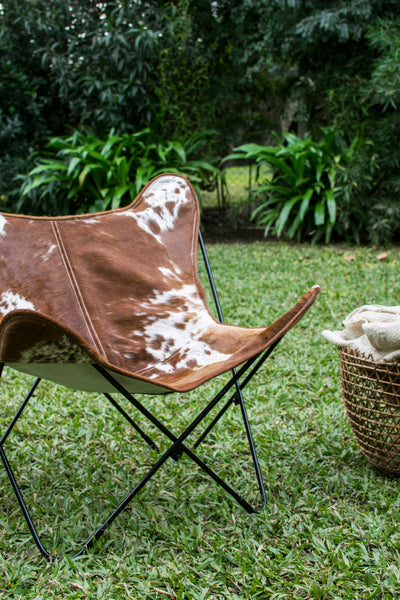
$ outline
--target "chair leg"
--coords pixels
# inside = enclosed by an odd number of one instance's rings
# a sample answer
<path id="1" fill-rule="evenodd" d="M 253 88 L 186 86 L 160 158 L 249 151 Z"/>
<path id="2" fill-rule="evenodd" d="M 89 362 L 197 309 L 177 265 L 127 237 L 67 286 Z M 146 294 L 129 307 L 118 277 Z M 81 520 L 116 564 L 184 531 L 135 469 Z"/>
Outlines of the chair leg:
<path id="1" fill-rule="evenodd" d="M 2 446 L 11 432 L 21 415 L 27 404 L 32 397 L 36 389 L 40 382 L 40 378 L 37 378 L 34 382 L 31 388 L 21 404 L 14 417 L 3 435 L 0 440 L 0 445 Z"/>
<path id="2" fill-rule="evenodd" d="M 240 406 L 250 449 L 256 474 L 258 484 L 263 506 L 264 507 L 266 503 L 266 496 L 258 458 L 255 447 L 245 406 L 242 391 L 254 373 L 253 372 L 241 383 L 237 380 L 235 384 L 236 392 L 224 406 L 197 441 L 194 447 L 196 447 L 202 442 L 233 402 L 237 402 Z M 215 305 L 219 320 L 224 323 L 221 305 L 216 287 L 214 278 L 202 235 L 199 230 L 199 244 L 201 251 Z M 270 355 L 280 341 L 281 337 L 265 352 L 261 358 L 262 362 Z M 236 374 L 235 368 L 232 372 L 234 378 Z M 258 370 L 260 365 L 254 370 Z"/>
<path id="3" fill-rule="evenodd" d="M 244 401 L 242 394 L 240 392 L 240 397 L 239 402 L 244 423 L 249 446 L 252 458 L 258 484 L 261 498 L 262 502 L 262 508 L 264 508 L 266 504 L 266 496 L 265 489 L 261 472 L 259 461 L 256 450 L 253 438 L 251 431 L 250 425 Z"/>
<path id="4" fill-rule="evenodd" d="M 264 353 L 257 364 L 242 382 L 236 381 L 235 385 L 236 391 L 228 400 L 196 441 L 193 448 L 197 448 L 219 421 L 232 404 L 239 404 L 242 416 L 255 471 L 262 502 L 262 508 L 264 508 L 266 501 L 266 494 L 258 458 L 252 434 L 243 396 L 243 390 L 263 363 L 270 355 L 279 343 L 280 338 Z M 237 370 L 232 370 L 234 376 Z"/>
<path id="5" fill-rule="evenodd" d="M 151 447 L 159 453 L 159 449 L 156 443 L 141 429 L 139 425 L 136 424 L 130 416 L 109 393 L 104 393 L 104 395 L 110 402 L 140 435 L 147 443 Z"/>
<path id="6" fill-rule="evenodd" d="M 256 510 L 230 486 L 225 482 L 190 449 L 183 442 L 190 434 L 228 392 L 235 383 L 257 358 L 257 356 L 247 362 L 238 373 L 237 375 L 230 380 L 179 437 L 176 436 L 171 432 L 133 396 L 107 371 L 98 365 L 94 365 L 94 368 L 115 387 L 116 391 L 120 393 L 151 422 L 167 437 L 173 442 L 172 446 L 164 453 L 159 462 L 162 461 L 159 466 L 165 462 L 163 459 L 169 457 L 174 458 L 184 452 L 186 454 L 239 503 L 247 512 L 252 513 Z"/>
<path id="7" fill-rule="evenodd" d="M 258 458 L 249 422 L 243 396 L 241 389 L 239 393 L 235 393 L 226 403 L 204 431 L 196 441 L 193 447 L 196 448 L 200 445 L 230 407 L 231 405 L 235 403 L 239 404 L 250 450 L 256 475 L 257 480 L 262 502 L 262 508 L 264 508 L 266 501 L 266 497 L 265 490 Z"/>
<path id="8" fill-rule="evenodd" d="M 34 382 L 0 440 L 0 455 L 17 499 L 31 534 L 40 552 L 49 562 L 58 559 L 46 549 L 41 540 L 27 506 L 24 497 L 15 477 L 4 448 L 4 444 L 22 414 L 28 403 L 32 398 L 41 380 L 38 377 Z M 105 394 L 107 398 L 132 426 L 146 441 L 151 446 L 159 452 L 157 445 L 141 429 L 115 400 L 109 394 Z M 71 556 L 72 559 L 76 558 L 92 546 L 95 540 L 98 539 L 106 527 L 104 525 L 92 535 L 88 539 L 81 549 L 81 550 Z M 4 366 L 0 363 L 0 377 Z M 117 514 L 123 509 L 121 508 Z"/>
<path id="9" fill-rule="evenodd" d="M 105 378 L 113 384 L 116 390 L 122 394 L 152 422 L 161 431 L 172 441 L 171 445 L 135 487 L 131 490 L 117 507 L 103 523 L 88 539 L 78 552 L 72 555 L 72 559 L 81 555 L 95 543 L 109 526 L 169 458 L 183 452 L 187 455 L 208 474 L 248 512 L 256 512 L 252 506 L 225 482 L 192 451 L 184 443 L 186 439 L 253 364 L 258 358 L 254 357 L 248 361 L 199 414 L 179 437 L 171 433 L 166 427 L 132 396 L 106 371 L 98 365 L 93 365 Z M 0 455 L 13 488 L 33 538 L 40 552 L 47 560 L 52 561 L 58 558 L 50 554 L 41 541 L 33 522 L 4 450 L 3 445 L 27 404 L 32 397 L 40 380 L 37 379 L 28 393 L 0 441 Z M 264 360 L 262 356 L 250 372 L 254 374 Z"/>
<path id="10" fill-rule="evenodd" d="M 196 448 L 200 445 L 223 416 L 232 404 L 236 402 L 236 394 L 234 394 L 224 405 L 207 427 L 199 437 L 194 444 L 193 447 Z"/>
<path id="11" fill-rule="evenodd" d="M 33 538 L 39 550 L 46 559 L 52 559 L 50 554 L 43 545 L 38 534 L 33 522 L 21 491 L 18 485 L 3 446 L 6 440 L 22 414 L 30 399 L 32 398 L 37 387 L 40 382 L 40 378 L 37 378 L 32 386 L 0 440 L 0 455 L 13 488 L 22 511 Z M 0 375 L 2 373 L 3 365 L 1 365 Z"/>
<path id="12" fill-rule="evenodd" d="M 227 484 L 183 443 L 184 440 L 227 393 L 234 385 L 237 390 L 224 406 L 213 421 L 214 426 L 235 399 L 240 406 L 258 483 L 263 507 L 266 502 L 266 496 L 259 463 L 242 394 L 243 389 L 259 369 L 281 340 L 278 340 L 260 356 L 249 360 L 238 372 L 234 371 L 231 379 L 209 404 L 199 416 L 183 433 L 180 439 L 171 433 L 165 426 L 116 381 L 113 376 L 99 365 L 93 367 L 106 379 L 152 423 L 174 443 L 165 454 L 174 459 L 183 452 L 187 455 L 206 472 L 246 510 L 251 513 L 256 511 L 252 506 Z M 240 379 L 256 360 L 257 362 L 241 384 L 239 384 Z M 205 436 L 204 435 L 196 441 L 195 448 Z M 211 429 L 207 428 L 206 433 Z"/>

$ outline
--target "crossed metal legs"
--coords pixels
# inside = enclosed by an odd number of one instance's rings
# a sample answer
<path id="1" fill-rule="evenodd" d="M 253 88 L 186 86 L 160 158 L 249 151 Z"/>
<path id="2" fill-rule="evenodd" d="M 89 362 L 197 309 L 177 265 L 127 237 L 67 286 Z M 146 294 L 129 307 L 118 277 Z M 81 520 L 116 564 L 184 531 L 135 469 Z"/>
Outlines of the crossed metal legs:
<path id="1" fill-rule="evenodd" d="M 231 379 L 191 423 L 180 436 L 176 436 L 142 405 L 139 401 L 120 385 L 110 373 L 98 365 L 92 365 L 102 376 L 112 384 L 116 391 L 121 394 L 171 441 L 171 445 L 141 480 L 127 495 L 117 507 L 95 532 L 91 535 L 79 551 L 71 557 L 76 558 L 93 546 L 94 543 L 169 458 L 178 459 L 184 453 L 189 457 L 242 506 L 248 513 L 255 512 L 254 507 L 223 480 L 190 449 L 184 443 L 186 439 L 212 410 L 231 390 L 235 386 L 236 390 L 194 445 L 195 449 L 232 404 L 236 403 L 240 406 L 263 505 L 266 499 L 259 464 L 241 391 L 247 384 L 277 344 L 274 344 L 261 355 L 251 359 L 238 371 L 233 373 Z M 12 470 L 4 449 L 4 444 L 27 404 L 32 397 L 40 381 L 39 377 L 34 383 L 0 440 L 0 455 L 17 498 L 27 523 L 38 549 L 47 560 L 57 559 L 45 547 L 40 539 Z M 112 396 L 105 394 L 107 398 L 149 445 L 158 450 L 157 446 L 151 439 L 131 418 Z M 239 385 L 239 380 L 248 371 L 247 375 Z M 0 364 L 0 375 L 3 368 Z"/>

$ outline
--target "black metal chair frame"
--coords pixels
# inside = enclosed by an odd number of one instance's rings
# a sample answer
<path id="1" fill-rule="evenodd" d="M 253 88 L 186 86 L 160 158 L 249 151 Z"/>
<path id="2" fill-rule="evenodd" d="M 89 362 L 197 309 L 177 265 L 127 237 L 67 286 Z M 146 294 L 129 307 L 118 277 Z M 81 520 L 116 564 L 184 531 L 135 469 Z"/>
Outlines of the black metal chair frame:
<path id="1" fill-rule="evenodd" d="M 86 541 L 78 552 L 72 555 L 73 559 L 81 555 L 95 543 L 109 526 L 141 490 L 166 461 L 169 457 L 177 461 L 184 453 L 190 458 L 230 495 L 249 513 L 257 512 L 255 508 L 206 464 L 194 451 L 219 421 L 233 403 L 240 407 L 249 448 L 252 459 L 261 500 L 261 506 L 265 507 L 266 495 L 260 467 L 243 396 L 243 390 L 278 344 L 278 340 L 263 352 L 247 361 L 241 368 L 233 370 L 231 378 L 183 432 L 179 437 L 174 434 L 130 393 L 106 370 L 102 366 L 93 364 L 93 368 L 97 370 L 114 388 L 122 396 L 172 442 L 169 447 L 136 486 L 131 490 L 117 507 Z M 32 398 L 41 380 L 37 377 L 0 440 L 0 455 L 22 511 L 33 538 L 41 554 L 49 561 L 57 559 L 45 547 L 40 538 L 13 472 L 4 448 L 5 443 L 28 403 Z M 212 272 L 201 233 L 199 233 L 199 242 L 219 320 L 224 323 L 221 307 Z M 184 443 L 187 438 L 213 409 L 229 395 L 228 399 L 194 444 L 192 450 Z M 159 451 L 157 446 L 153 441 L 110 394 L 106 393 L 104 395 L 135 430 L 150 446 Z M 0 365 L 0 377 L 4 365 Z"/>

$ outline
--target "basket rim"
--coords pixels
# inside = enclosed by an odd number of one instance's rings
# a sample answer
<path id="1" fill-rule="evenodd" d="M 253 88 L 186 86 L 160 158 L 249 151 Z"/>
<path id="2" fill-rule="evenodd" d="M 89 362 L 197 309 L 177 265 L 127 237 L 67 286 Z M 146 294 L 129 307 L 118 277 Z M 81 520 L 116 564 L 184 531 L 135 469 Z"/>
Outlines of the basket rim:
<path id="1" fill-rule="evenodd" d="M 391 367 L 400 368 L 400 358 L 395 361 L 386 361 L 382 360 L 378 361 L 374 360 L 372 356 L 363 354 L 356 349 L 345 346 L 339 346 L 338 349 L 340 357 L 345 356 L 351 357 L 356 359 L 360 361 L 364 361 L 368 363 L 382 367 L 387 366 Z"/>

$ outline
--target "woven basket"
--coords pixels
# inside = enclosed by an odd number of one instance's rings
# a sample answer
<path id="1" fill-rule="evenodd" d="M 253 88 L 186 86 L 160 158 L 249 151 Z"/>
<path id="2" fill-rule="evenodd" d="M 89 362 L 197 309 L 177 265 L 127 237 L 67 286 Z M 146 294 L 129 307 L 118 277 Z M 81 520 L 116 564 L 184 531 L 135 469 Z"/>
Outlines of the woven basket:
<path id="1" fill-rule="evenodd" d="M 364 357 L 354 351 L 339 347 L 340 368 L 343 398 L 348 418 L 353 432 L 362 452 L 371 464 L 387 473 L 394 475 L 400 475 L 400 363 L 375 362 Z"/>

